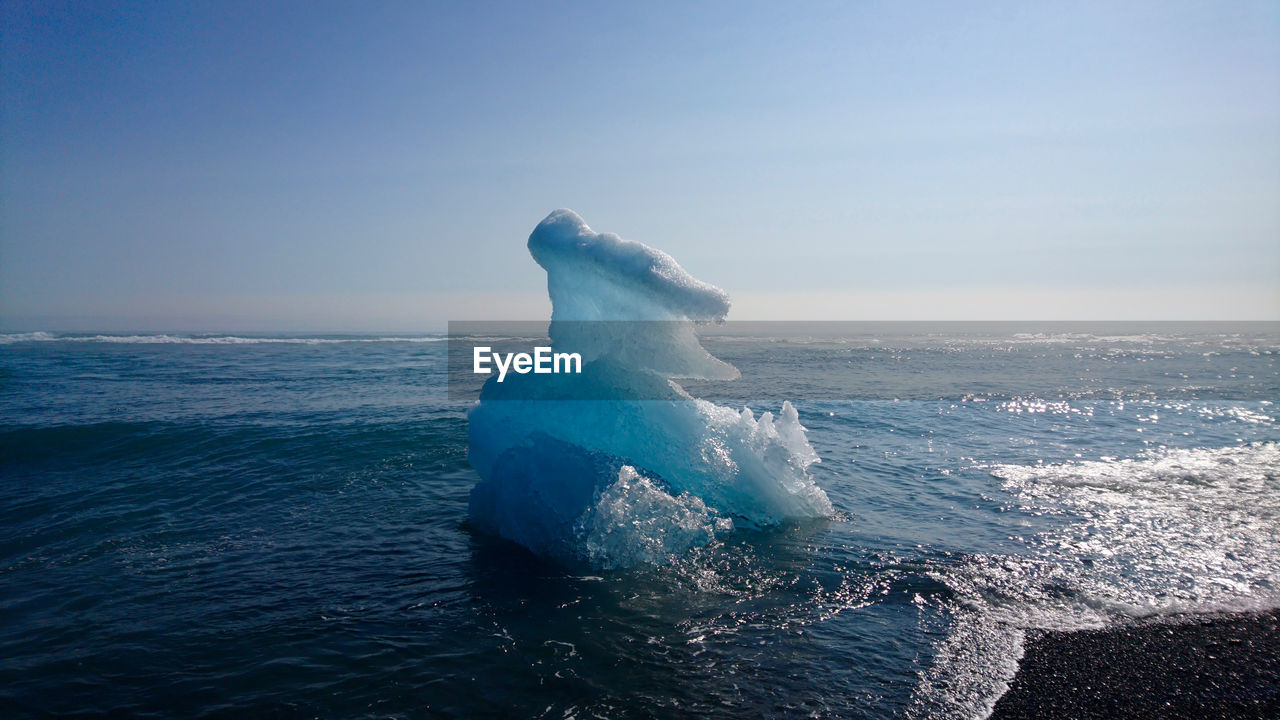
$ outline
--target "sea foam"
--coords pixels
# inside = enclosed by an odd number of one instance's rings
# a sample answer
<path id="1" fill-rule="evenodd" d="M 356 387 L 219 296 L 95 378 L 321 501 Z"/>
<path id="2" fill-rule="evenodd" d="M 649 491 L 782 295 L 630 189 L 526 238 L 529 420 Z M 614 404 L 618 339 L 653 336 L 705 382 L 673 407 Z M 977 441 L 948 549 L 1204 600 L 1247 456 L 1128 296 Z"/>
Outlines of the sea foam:
<path id="1" fill-rule="evenodd" d="M 668 254 L 612 234 L 596 234 L 571 210 L 556 210 L 535 228 L 527 244 L 532 257 L 546 270 L 553 309 L 549 333 L 555 350 L 582 354 L 584 373 L 553 383 L 544 376 L 509 374 L 502 385 L 490 377 L 469 417 L 469 459 L 481 477 L 470 498 L 471 522 L 548 557 L 606 568 L 667 561 L 738 526 L 759 528 L 799 519 L 829 516 L 833 506 L 806 470 L 819 459 L 809 443 L 795 407 L 785 401 L 778 415 L 722 407 L 690 396 L 674 378 L 733 379 L 738 369 L 711 356 L 698 341 L 693 322 L 722 322 L 730 307 L 725 292 L 690 276 Z"/>

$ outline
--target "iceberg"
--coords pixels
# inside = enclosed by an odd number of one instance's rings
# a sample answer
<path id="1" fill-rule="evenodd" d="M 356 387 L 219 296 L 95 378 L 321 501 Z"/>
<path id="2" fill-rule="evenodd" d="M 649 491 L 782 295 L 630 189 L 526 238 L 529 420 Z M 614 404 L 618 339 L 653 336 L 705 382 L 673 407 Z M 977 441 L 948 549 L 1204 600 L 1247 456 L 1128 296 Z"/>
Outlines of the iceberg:
<path id="1" fill-rule="evenodd" d="M 698 341 L 694 323 L 723 322 L 730 302 L 723 290 L 694 278 L 664 252 L 613 234 L 593 232 L 575 212 L 561 209 L 549 214 L 530 235 L 527 249 L 546 273 L 552 312 L 549 334 L 555 350 L 580 353 L 585 370 L 581 376 L 509 375 L 501 385 L 491 376 L 481 389 L 479 402 L 469 412 L 469 459 L 481 479 L 471 493 L 469 511 L 473 526 L 516 542 L 540 555 L 604 569 L 668 562 L 739 527 L 759 529 L 790 521 L 830 516 L 834 510 L 825 492 L 812 481 L 807 468 L 818 460 L 794 407 L 786 401 L 777 415 L 722 407 L 689 395 L 676 380 L 738 378 L 738 369 L 712 356 Z"/>

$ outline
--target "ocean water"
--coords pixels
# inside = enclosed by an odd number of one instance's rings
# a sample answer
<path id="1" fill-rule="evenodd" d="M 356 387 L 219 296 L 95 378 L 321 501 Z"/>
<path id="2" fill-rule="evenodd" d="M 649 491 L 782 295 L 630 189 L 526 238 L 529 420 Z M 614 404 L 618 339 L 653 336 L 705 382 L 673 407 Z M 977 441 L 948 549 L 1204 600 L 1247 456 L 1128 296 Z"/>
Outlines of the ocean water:
<path id="1" fill-rule="evenodd" d="M 701 330 L 707 350 L 743 371 L 738 381 L 685 383 L 695 396 L 759 412 L 792 401 L 821 460 L 809 472 L 836 506 L 836 517 L 759 531 L 738 530 L 665 564 L 602 572 L 550 562 L 468 526 L 468 495 L 478 479 L 467 460 L 467 402 L 448 393 L 446 344 L 439 336 L 0 335 L 0 714 L 6 717 L 115 713 L 141 717 L 204 716 L 648 718 L 719 717 L 982 718 L 1015 672 L 1027 629 L 1107 626 L 1157 616 L 1280 606 L 1280 327 L 1275 324 L 857 324 Z"/>

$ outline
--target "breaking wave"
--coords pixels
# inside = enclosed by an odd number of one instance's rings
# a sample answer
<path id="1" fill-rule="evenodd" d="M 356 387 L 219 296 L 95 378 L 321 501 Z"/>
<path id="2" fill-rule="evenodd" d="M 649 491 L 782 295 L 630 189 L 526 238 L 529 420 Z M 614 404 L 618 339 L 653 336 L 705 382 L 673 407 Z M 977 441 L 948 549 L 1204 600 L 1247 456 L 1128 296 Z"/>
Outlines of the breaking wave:
<path id="1" fill-rule="evenodd" d="M 1026 555 L 979 555 L 932 576 L 954 592 L 953 624 L 913 702 L 916 717 L 985 717 L 1018 668 L 1026 630 L 1078 630 L 1193 613 L 1266 610 L 1280 606 L 1280 444 L 1265 442 L 1220 448 L 1162 449 L 1134 457 L 1039 465 L 994 464 L 986 467 L 1027 513 L 1057 516 L 1056 528 L 1026 539 Z"/>

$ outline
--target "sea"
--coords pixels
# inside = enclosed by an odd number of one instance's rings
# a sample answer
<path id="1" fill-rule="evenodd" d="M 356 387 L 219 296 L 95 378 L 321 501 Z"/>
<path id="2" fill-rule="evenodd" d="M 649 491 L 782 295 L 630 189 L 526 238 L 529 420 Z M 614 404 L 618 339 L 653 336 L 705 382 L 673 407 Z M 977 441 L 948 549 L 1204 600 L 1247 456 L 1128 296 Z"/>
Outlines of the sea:
<path id="1" fill-rule="evenodd" d="M 739 529 L 667 562 L 606 571 L 550 561 L 470 526 L 467 499 L 478 478 L 467 459 L 469 398 L 449 393 L 444 335 L 79 334 L 36 332 L 0 334 L 0 717 L 643 718 L 978 718 L 986 716 L 1016 671 L 1028 633 L 1041 629 L 1095 628 L 1280 606 L 1280 323 L 846 323 L 699 329 L 705 348 L 743 373 L 739 380 L 684 382 L 694 396 L 758 413 L 792 402 L 821 461 L 808 469 L 837 510 L 832 518 L 756 530 Z"/>

